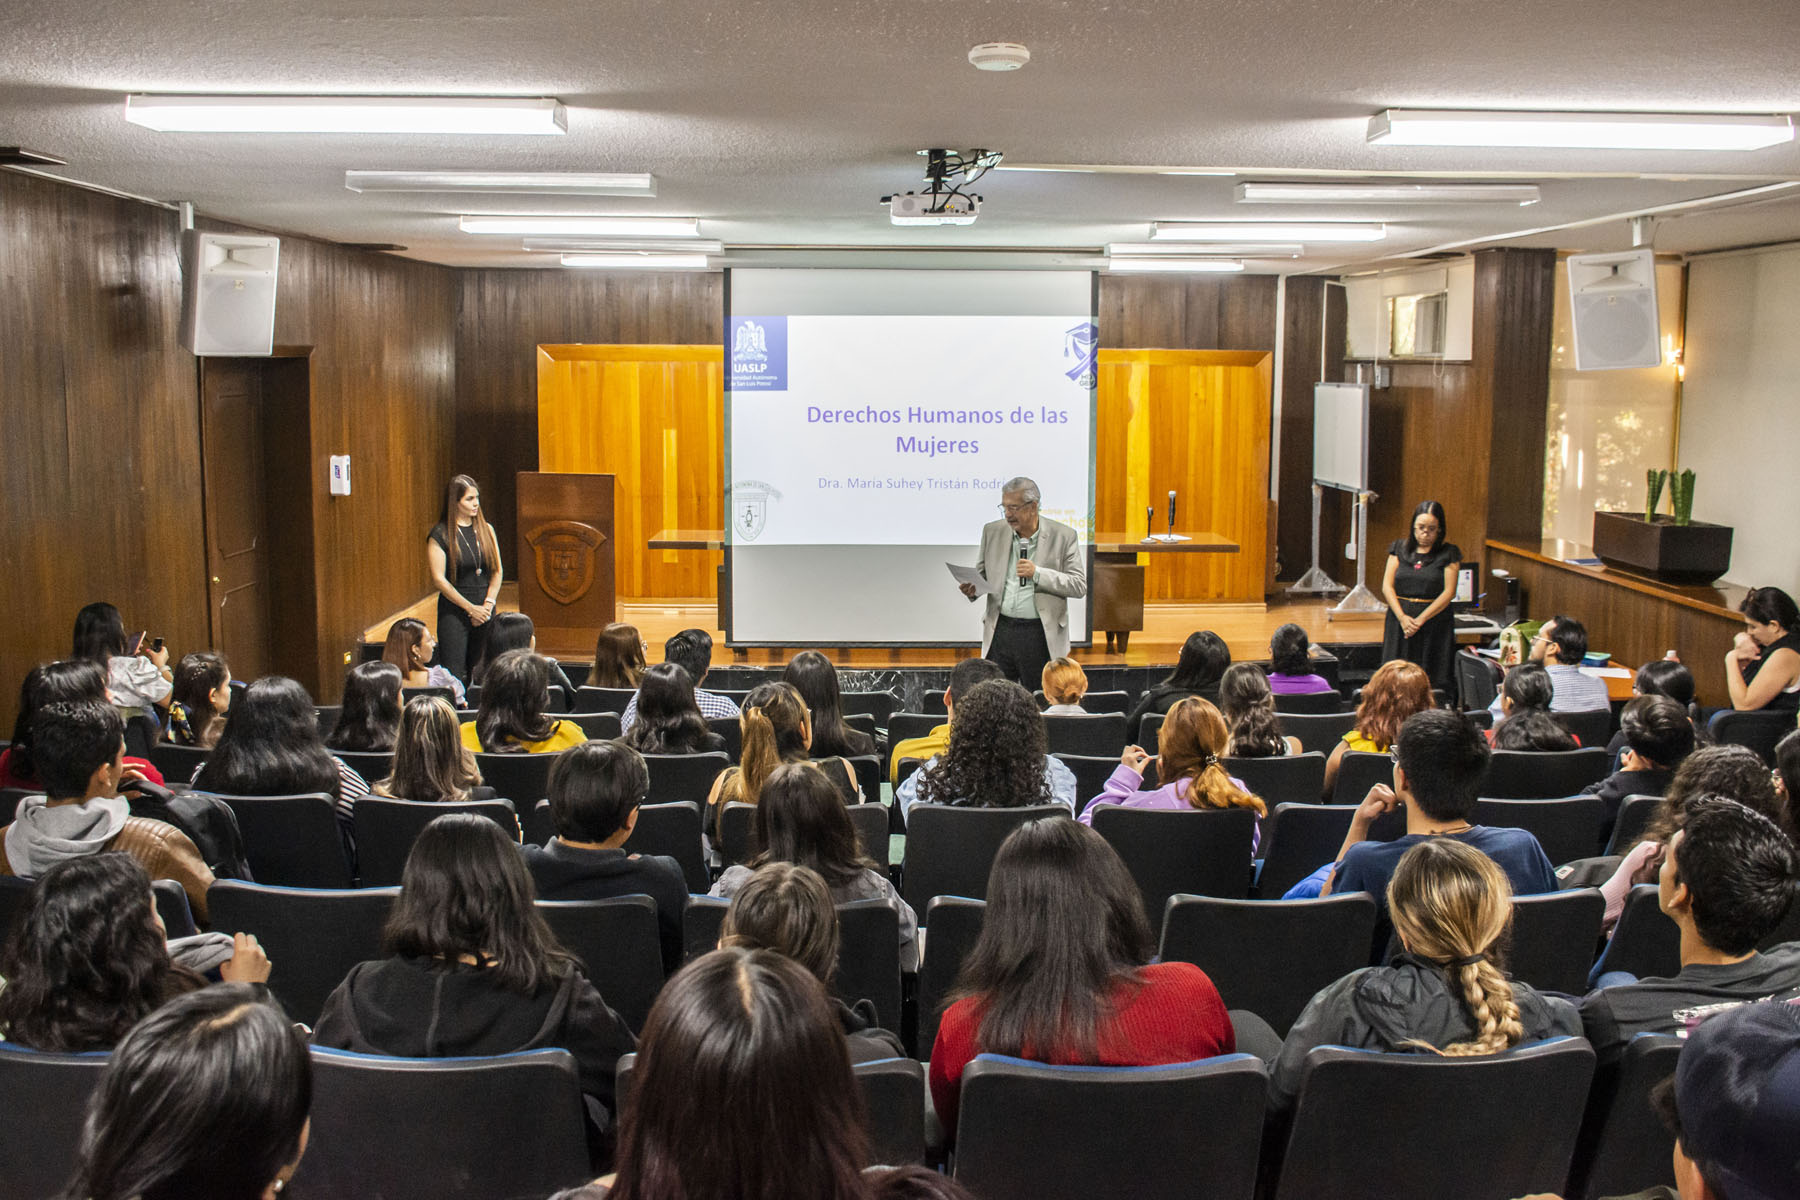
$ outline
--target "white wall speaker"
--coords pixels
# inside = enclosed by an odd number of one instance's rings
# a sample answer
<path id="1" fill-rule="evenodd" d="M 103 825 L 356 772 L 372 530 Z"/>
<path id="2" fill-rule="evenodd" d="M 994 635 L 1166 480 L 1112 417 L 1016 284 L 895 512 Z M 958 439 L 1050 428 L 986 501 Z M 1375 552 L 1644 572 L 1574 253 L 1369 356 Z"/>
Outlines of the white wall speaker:
<path id="1" fill-rule="evenodd" d="M 1662 363 L 1654 254 L 1648 247 L 1628 252 L 1570 256 L 1566 261 L 1577 371 L 1653 367 Z"/>
<path id="2" fill-rule="evenodd" d="M 183 233 L 184 299 L 181 338 L 183 346 L 200 356 L 268 356 L 272 354 L 279 246 L 278 237 L 205 233 L 190 229 Z"/>

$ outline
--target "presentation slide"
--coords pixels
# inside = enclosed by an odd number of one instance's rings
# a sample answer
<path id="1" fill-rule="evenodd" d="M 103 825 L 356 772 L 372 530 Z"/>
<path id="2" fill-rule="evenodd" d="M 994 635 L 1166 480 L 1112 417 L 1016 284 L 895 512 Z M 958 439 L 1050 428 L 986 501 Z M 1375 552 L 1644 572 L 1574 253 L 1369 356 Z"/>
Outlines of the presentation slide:
<path id="1" fill-rule="evenodd" d="M 728 275 L 727 329 L 727 526 L 732 578 L 729 635 L 733 641 L 777 644 L 978 643 L 983 606 L 961 597 L 944 563 L 974 564 L 983 524 L 998 519 L 1001 487 L 1015 475 L 1033 478 L 1042 492 L 1041 516 L 1072 526 L 1086 543 L 1092 511 L 1093 429 L 1096 339 L 1089 272 L 739 270 Z M 1075 601 L 1070 610 L 1072 636 L 1087 640 L 1086 604 Z"/>

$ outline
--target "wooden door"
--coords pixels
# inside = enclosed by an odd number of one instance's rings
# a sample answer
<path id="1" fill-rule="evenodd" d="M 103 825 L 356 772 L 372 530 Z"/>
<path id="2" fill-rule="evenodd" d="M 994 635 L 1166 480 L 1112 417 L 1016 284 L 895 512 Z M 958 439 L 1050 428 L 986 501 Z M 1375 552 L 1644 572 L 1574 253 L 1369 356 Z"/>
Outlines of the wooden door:
<path id="1" fill-rule="evenodd" d="M 209 587 L 211 644 L 228 657 L 234 678 L 254 679 L 268 671 L 271 657 L 267 504 L 265 495 L 264 360 L 210 358 L 202 360 L 201 373 L 203 463 Z"/>

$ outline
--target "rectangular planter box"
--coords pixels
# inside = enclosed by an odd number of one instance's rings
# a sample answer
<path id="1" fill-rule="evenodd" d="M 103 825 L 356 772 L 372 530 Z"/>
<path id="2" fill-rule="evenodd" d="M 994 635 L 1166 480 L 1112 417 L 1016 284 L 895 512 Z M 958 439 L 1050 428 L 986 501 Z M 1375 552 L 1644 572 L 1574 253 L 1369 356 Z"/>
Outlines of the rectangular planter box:
<path id="1" fill-rule="evenodd" d="M 1695 521 L 1683 527 L 1675 524 L 1672 517 L 1660 516 L 1648 523 L 1641 513 L 1595 511 L 1593 544 L 1596 555 L 1608 565 L 1647 575 L 1666 582 L 1695 585 L 1710 584 L 1726 572 L 1730 564 L 1733 527 Z"/>

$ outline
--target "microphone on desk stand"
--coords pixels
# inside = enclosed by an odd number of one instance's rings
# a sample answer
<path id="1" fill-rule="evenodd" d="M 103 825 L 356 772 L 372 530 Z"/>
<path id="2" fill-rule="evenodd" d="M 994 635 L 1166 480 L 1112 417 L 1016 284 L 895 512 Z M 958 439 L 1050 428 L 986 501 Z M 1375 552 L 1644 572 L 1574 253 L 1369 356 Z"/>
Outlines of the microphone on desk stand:
<path id="1" fill-rule="evenodd" d="M 1154 506 L 1152 505 L 1146 507 L 1146 534 L 1144 540 L 1148 541 L 1154 538 L 1153 528 L 1154 522 Z"/>
<path id="2" fill-rule="evenodd" d="M 1168 533 L 1172 538 L 1176 512 L 1176 502 L 1177 494 L 1176 490 L 1171 489 L 1168 493 L 1167 522 L 1168 526 Z"/>

